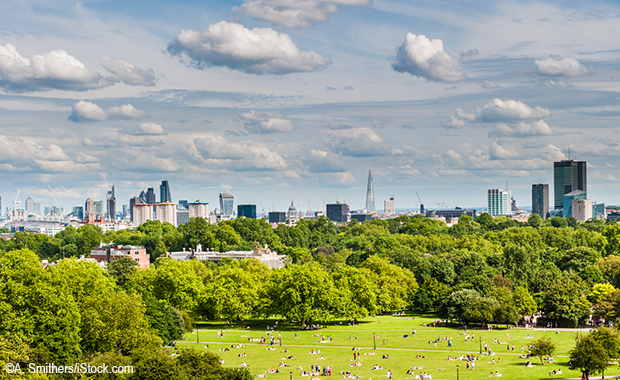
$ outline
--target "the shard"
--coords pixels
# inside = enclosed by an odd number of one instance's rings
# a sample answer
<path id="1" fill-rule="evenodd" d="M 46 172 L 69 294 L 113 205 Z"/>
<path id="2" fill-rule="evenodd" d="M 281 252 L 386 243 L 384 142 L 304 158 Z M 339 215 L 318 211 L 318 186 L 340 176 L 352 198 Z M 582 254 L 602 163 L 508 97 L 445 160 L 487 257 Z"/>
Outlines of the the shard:
<path id="1" fill-rule="evenodd" d="M 368 213 L 372 213 L 376 212 L 375 201 L 374 189 L 372 173 L 369 169 L 368 180 L 367 190 L 366 201 L 366 212 Z"/>

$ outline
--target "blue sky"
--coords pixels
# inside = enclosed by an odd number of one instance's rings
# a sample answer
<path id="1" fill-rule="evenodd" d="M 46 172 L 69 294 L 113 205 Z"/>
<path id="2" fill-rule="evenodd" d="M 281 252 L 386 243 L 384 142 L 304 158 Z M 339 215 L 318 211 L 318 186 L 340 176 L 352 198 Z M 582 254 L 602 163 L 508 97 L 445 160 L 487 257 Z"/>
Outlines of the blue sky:
<path id="1" fill-rule="evenodd" d="M 328 0 L 146 1 L 14 1 L 0 3 L 0 194 L 6 207 L 18 191 L 49 205 L 48 184 L 65 207 L 82 205 L 85 198 L 103 199 L 109 186 L 116 185 L 120 205 L 147 187 L 156 187 L 162 179 L 170 180 L 173 199 L 200 199 L 216 206 L 218 193 L 228 187 L 240 203 L 262 203 L 265 209 L 285 210 L 292 200 L 317 210 L 325 202 L 347 199 L 353 209 L 363 208 L 367 170 L 373 169 L 378 209 L 391 194 L 396 196 L 398 208 L 417 207 L 416 190 L 427 206 L 483 206 L 487 188 L 504 187 L 507 181 L 519 205 L 530 205 L 531 183 L 552 183 L 552 161 L 564 158 L 570 146 L 572 158 L 589 161 L 589 197 L 596 201 L 618 204 L 620 137 L 619 131 L 620 99 L 620 5 L 616 2 L 579 2 Z"/>

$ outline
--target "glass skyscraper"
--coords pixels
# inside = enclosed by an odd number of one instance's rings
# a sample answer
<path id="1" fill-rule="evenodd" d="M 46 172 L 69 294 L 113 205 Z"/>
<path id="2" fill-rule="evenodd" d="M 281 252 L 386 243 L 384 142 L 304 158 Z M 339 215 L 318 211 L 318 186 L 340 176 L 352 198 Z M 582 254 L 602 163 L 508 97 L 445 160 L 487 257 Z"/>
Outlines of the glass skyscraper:
<path id="1" fill-rule="evenodd" d="M 487 189 L 488 205 L 488 211 L 489 215 L 494 216 L 506 215 L 511 215 L 511 193 L 509 190 L 497 189 Z"/>
<path id="2" fill-rule="evenodd" d="M 532 184 L 532 214 L 537 214 L 544 219 L 546 219 L 549 213 L 549 184 Z"/>
<path id="3" fill-rule="evenodd" d="M 577 190 L 585 191 L 587 195 L 587 164 L 585 161 L 563 160 L 559 162 L 554 162 L 554 209 L 562 209 L 564 205 L 564 195 Z"/>
<path id="4" fill-rule="evenodd" d="M 163 203 L 168 203 L 172 202 L 172 198 L 171 197 L 169 183 L 167 180 L 163 180 L 160 186 L 160 202 Z"/>
<path id="5" fill-rule="evenodd" d="M 227 192 L 223 193 L 220 193 L 219 197 L 220 205 L 220 213 L 223 215 L 230 216 L 233 214 L 234 206 L 234 195 L 231 194 Z"/>

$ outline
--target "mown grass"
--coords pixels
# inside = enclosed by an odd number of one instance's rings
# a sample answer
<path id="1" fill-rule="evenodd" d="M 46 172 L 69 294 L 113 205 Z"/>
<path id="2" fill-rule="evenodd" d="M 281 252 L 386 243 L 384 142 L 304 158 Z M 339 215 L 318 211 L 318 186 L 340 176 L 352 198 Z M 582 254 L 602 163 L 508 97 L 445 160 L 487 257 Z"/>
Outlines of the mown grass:
<path id="1" fill-rule="evenodd" d="M 407 375 L 406 371 L 414 365 L 426 367 L 415 371 L 430 373 L 435 380 L 457 379 L 457 364 L 459 368 L 459 380 L 479 379 L 497 371 L 506 379 L 548 379 L 550 371 L 562 369 L 563 375 L 552 375 L 552 378 L 581 377 L 580 372 L 568 370 L 568 353 L 574 346 L 575 332 L 558 329 L 545 330 L 506 329 L 504 325 L 490 331 L 470 327 L 467 332 L 474 335 L 474 339 L 465 343 L 462 328 L 440 327 L 423 327 L 422 324 L 432 322 L 432 316 L 424 315 L 402 317 L 384 316 L 362 320 L 355 326 L 349 326 L 346 322 L 327 325 L 324 329 L 298 331 L 297 326 L 280 323 L 274 333 L 276 337 L 282 336 L 282 346 L 275 344 L 275 350 L 268 350 L 270 343 L 249 342 L 248 338 L 267 338 L 266 326 L 274 324 L 275 320 L 251 321 L 249 330 L 228 326 L 224 323 L 210 322 L 200 324 L 196 333 L 188 334 L 188 339 L 178 343 L 180 347 L 186 346 L 203 349 L 207 346 L 223 358 L 225 366 L 237 367 L 244 361 L 255 377 L 269 369 L 279 369 L 283 373 L 267 373 L 265 379 L 284 380 L 291 376 L 296 379 L 311 379 L 307 377 L 301 377 L 299 367 L 309 371 L 311 364 L 333 367 L 333 377 L 343 378 L 341 371 L 349 371 L 363 379 L 387 379 L 387 370 L 392 369 L 394 379 L 413 379 L 414 375 Z M 549 337 L 556 345 L 555 364 L 542 365 L 537 358 L 530 359 L 535 366 L 528 369 L 525 365 L 529 359 L 519 359 L 522 345 L 526 354 L 530 343 L 543 336 Z M 449 356 L 459 356 L 469 354 L 481 357 L 475 364 L 475 372 L 467 371 L 465 361 L 445 360 Z M 349 367 L 353 361 L 353 347 L 360 350 L 362 367 Z M 480 345 L 483 350 L 486 342 L 494 352 L 493 356 L 480 355 Z M 606 370 L 606 375 L 619 375 L 620 369 L 617 364 Z M 328 342 L 321 342 L 321 338 L 330 336 L 334 339 Z M 370 370 L 374 364 L 381 366 L 383 370 Z M 279 362 L 286 362 L 290 367 L 279 367 Z M 311 350 L 320 349 L 320 354 L 310 354 Z M 236 344 L 244 344 L 244 348 L 231 348 Z M 447 338 L 452 340 L 452 347 L 448 347 Z M 224 331 L 223 337 L 218 337 L 219 330 Z M 248 357 L 237 357 L 241 353 L 246 353 Z M 390 355 L 390 359 L 382 359 L 382 355 Z M 376 351 L 373 346 L 373 333 L 375 337 Z M 283 360 L 292 354 L 295 359 Z M 412 336 L 412 329 L 416 329 L 416 335 Z M 494 345 L 495 339 L 503 343 Z M 202 343 L 196 343 L 197 335 Z M 507 344 L 512 347 L 507 353 Z M 434 340 L 441 339 L 435 346 Z M 419 354 L 426 358 L 416 358 Z M 285 348 L 289 353 L 282 353 Z M 490 363 L 494 358 L 495 364 Z"/>

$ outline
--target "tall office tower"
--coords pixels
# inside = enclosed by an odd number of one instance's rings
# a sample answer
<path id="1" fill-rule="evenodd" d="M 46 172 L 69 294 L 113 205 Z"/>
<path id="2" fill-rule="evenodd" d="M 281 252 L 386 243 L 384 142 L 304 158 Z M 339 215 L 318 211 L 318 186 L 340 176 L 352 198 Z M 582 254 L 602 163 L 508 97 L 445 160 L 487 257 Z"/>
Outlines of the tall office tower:
<path id="1" fill-rule="evenodd" d="M 111 221 L 115 221 L 116 219 L 116 205 L 115 188 L 113 185 L 111 190 L 107 192 L 106 199 L 106 213 L 107 219 Z"/>
<path id="2" fill-rule="evenodd" d="M 337 204 L 326 204 L 326 216 L 332 221 L 343 223 L 346 223 L 348 220 L 348 204 L 335 203 Z"/>
<path id="3" fill-rule="evenodd" d="M 122 205 L 122 218 L 123 220 L 127 220 L 128 219 L 130 215 L 129 206 L 125 204 L 126 205 Z"/>
<path id="4" fill-rule="evenodd" d="M 488 205 L 488 211 L 489 215 L 493 216 L 497 216 L 504 215 L 504 216 L 511 215 L 511 194 L 510 190 L 496 189 L 487 189 Z"/>
<path id="5" fill-rule="evenodd" d="M 384 203 L 384 214 L 387 215 L 395 215 L 395 197 L 393 196 L 391 196 L 389 200 L 385 200 Z"/>
<path id="6" fill-rule="evenodd" d="M 532 184 L 532 214 L 537 214 L 544 219 L 548 218 L 549 212 L 549 184 Z"/>
<path id="7" fill-rule="evenodd" d="M 237 217 L 243 217 L 251 219 L 256 219 L 257 215 L 256 210 L 256 205 L 252 204 L 247 204 L 245 205 L 238 205 L 237 210 Z"/>
<path id="8" fill-rule="evenodd" d="M 220 193 L 219 197 L 220 205 L 220 210 L 222 215 L 230 216 L 233 214 L 234 206 L 234 195 L 231 194 L 227 191 L 223 193 Z"/>
<path id="9" fill-rule="evenodd" d="M 80 206 L 74 206 L 73 208 L 72 215 L 76 217 L 77 219 L 82 220 L 84 219 L 84 208 Z"/>
<path id="10" fill-rule="evenodd" d="M 173 225 L 173 226 L 177 226 L 177 218 L 176 220 L 177 215 L 176 204 L 169 202 L 164 203 L 156 203 L 155 208 L 156 219 L 162 223 L 167 222 Z"/>
<path id="11" fill-rule="evenodd" d="M 28 197 L 25 201 L 25 208 L 26 214 L 34 213 L 34 200 L 30 197 Z"/>
<path id="12" fill-rule="evenodd" d="M 39 214 L 41 213 L 41 209 L 40 202 L 35 202 L 37 201 L 33 202 L 33 211 L 35 214 Z"/>
<path id="13" fill-rule="evenodd" d="M 192 219 L 190 218 L 200 217 L 208 221 L 209 219 L 209 203 L 204 203 L 199 200 L 194 201 L 196 202 L 190 203 L 189 203 L 187 208 L 189 212 L 189 218 Z"/>
<path id="14" fill-rule="evenodd" d="M 369 170 L 368 179 L 367 189 L 366 200 L 366 212 L 368 213 L 372 213 L 376 212 L 375 202 L 375 198 L 373 180 L 372 174 L 371 170 Z"/>
<path id="15" fill-rule="evenodd" d="M 586 161 L 563 160 L 559 162 L 554 162 L 554 209 L 563 209 L 564 195 L 577 190 L 585 191 L 587 194 L 587 165 Z"/>
<path id="16" fill-rule="evenodd" d="M 188 209 L 188 200 L 179 200 L 177 209 Z"/>
<path id="17" fill-rule="evenodd" d="M 138 226 L 145 223 L 150 220 L 153 220 L 153 205 L 151 204 L 139 203 L 132 206 L 133 212 L 132 210 L 133 217 L 132 222 L 134 226 Z"/>
<path id="18" fill-rule="evenodd" d="M 163 203 L 168 203 L 172 202 L 172 200 L 170 192 L 169 183 L 167 180 L 163 180 L 160 186 L 160 202 Z"/>
<path id="19" fill-rule="evenodd" d="M 133 205 L 142 203 L 139 197 L 133 196 L 135 197 L 130 198 L 129 205 L 129 211 L 130 217 L 133 222 L 134 219 L 133 210 Z"/>
<path id="20" fill-rule="evenodd" d="M 157 202 L 156 199 L 156 195 L 153 188 L 148 188 L 146 194 L 146 203 L 149 204 L 153 205 Z"/>
<path id="21" fill-rule="evenodd" d="M 139 199 L 139 203 L 142 203 L 147 204 L 146 195 L 145 191 L 143 190 L 142 190 L 138 197 Z"/>
<path id="22" fill-rule="evenodd" d="M 88 220 L 92 215 L 93 220 L 95 216 L 95 202 L 91 198 L 87 198 L 85 202 L 84 211 L 84 220 Z"/>
<path id="23" fill-rule="evenodd" d="M 104 216 L 104 201 L 100 200 L 102 201 L 94 201 L 94 207 L 95 217 L 98 218 L 102 216 Z"/>

